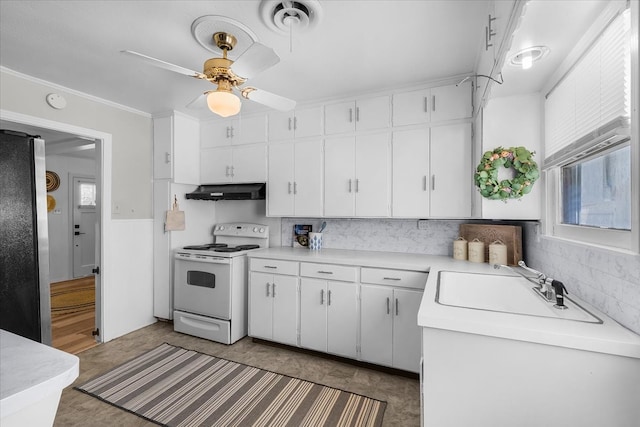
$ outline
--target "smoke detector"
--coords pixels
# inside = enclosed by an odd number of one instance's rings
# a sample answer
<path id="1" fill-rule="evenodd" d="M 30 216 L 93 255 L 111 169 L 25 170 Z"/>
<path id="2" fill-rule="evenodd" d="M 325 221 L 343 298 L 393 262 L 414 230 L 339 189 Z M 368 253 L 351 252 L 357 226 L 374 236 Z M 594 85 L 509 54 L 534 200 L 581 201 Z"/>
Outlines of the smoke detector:
<path id="1" fill-rule="evenodd" d="M 262 0 L 260 6 L 260 14 L 264 23 L 271 29 L 279 34 L 288 35 L 291 33 L 292 29 L 297 32 L 309 31 L 315 27 L 321 19 L 322 15 L 322 10 L 318 0 L 300 0 L 296 1 L 274 0 Z"/>

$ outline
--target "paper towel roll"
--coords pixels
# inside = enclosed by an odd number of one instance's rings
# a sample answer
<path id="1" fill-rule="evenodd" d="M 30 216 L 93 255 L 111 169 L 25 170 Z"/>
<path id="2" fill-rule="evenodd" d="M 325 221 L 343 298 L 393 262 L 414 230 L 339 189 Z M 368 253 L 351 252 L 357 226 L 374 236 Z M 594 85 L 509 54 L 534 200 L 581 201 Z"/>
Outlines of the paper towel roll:
<path id="1" fill-rule="evenodd" d="M 501 240 L 497 240 L 489 245 L 489 263 L 493 265 L 494 264 L 507 265 L 507 247 Z"/>
<path id="2" fill-rule="evenodd" d="M 453 258 L 459 260 L 467 260 L 468 254 L 468 244 L 467 240 L 462 237 L 460 237 L 453 241 Z"/>
<path id="3" fill-rule="evenodd" d="M 468 255 L 469 261 L 474 262 L 481 263 L 485 262 L 484 242 L 480 241 L 480 240 L 476 238 L 472 240 L 472 241 L 468 243 Z"/>

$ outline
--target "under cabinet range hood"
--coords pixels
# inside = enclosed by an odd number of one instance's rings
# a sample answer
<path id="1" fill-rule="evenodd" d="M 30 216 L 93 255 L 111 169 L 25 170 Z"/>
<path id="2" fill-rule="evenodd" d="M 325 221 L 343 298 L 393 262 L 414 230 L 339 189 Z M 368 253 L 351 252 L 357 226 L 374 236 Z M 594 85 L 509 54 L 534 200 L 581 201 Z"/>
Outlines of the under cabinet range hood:
<path id="1" fill-rule="evenodd" d="M 265 199 L 266 190 L 265 192 L 266 183 L 239 183 L 237 184 L 210 184 L 200 185 L 195 191 L 186 194 L 186 199 L 203 200 L 210 200 L 214 201 L 221 200 L 261 200 Z"/>

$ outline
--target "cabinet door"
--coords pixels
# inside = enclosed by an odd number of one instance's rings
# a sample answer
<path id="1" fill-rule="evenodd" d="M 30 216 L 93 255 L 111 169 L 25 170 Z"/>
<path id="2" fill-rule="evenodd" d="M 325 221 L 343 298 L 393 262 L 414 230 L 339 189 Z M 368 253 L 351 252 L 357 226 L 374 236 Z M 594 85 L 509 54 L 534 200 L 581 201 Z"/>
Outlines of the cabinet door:
<path id="1" fill-rule="evenodd" d="M 429 89 L 418 90 L 399 93 L 393 95 L 393 125 L 398 126 L 425 123 L 429 122 Z"/>
<path id="2" fill-rule="evenodd" d="M 273 299 L 273 340 L 282 343 L 297 346 L 298 305 L 297 292 L 297 288 L 298 278 L 293 276 L 273 275 L 272 295 Z"/>
<path id="3" fill-rule="evenodd" d="M 390 117 L 390 100 L 389 96 L 379 96 L 379 97 L 357 100 L 355 113 L 356 123 L 356 129 L 359 131 L 378 129 L 389 127 Z"/>
<path id="4" fill-rule="evenodd" d="M 430 217 L 447 217 L 458 218 L 471 216 L 472 167 L 471 160 L 472 147 L 471 142 L 471 123 L 431 127 L 431 149 L 430 153 L 431 165 L 431 180 Z"/>
<path id="5" fill-rule="evenodd" d="M 336 134 L 340 133 L 351 132 L 355 130 L 355 102 L 349 101 L 350 102 L 345 102 L 327 105 L 325 107 L 325 134 Z"/>
<path id="6" fill-rule="evenodd" d="M 390 184 L 390 133 L 382 133 L 357 138 L 356 145 L 356 178 L 354 186 L 356 197 L 356 216 L 389 216 Z"/>
<path id="7" fill-rule="evenodd" d="M 421 329 L 417 323 L 417 316 L 423 292 L 410 290 L 398 289 L 394 289 L 393 314 L 394 312 L 393 329 L 393 367 L 413 372 L 418 372 L 420 367 L 421 345 Z"/>
<path id="8" fill-rule="evenodd" d="M 268 135 L 270 141 L 292 139 L 294 135 L 294 118 L 292 112 L 287 112 L 273 111 L 268 113 Z"/>
<path id="9" fill-rule="evenodd" d="M 295 168 L 294 193 L 295 206 L 294 210 L 295 216 L 322 216 L 323 212 L 322 207 L 322 191 L 323 173 L 322 150 L 322 140 L 314 140 L 301 143 L 295 142 L 295 158 L 294 162 Z"/>
<path id="10" fill-rule="evenodd" d="M 269 144 L 268 169 L 268 183 L 267 187 L 268 207 L 268 214 L 271 216 L 290 216 L 294 215 L 294 198 L 293 193 L 294 171 L 295 160 L 294 155 L 294 147 L 293 143 Z"/>
<path id="11" fill-rule="evenodd" d="M 366 361 L 392 367 L 393 359 L 392 345 L 393 317 L 392 307 L 393 303 L 393 293 L 392 288 L 366 285 L 361 285 L 361 317 L 361 358 Z"/>
<path id="12" fill-rule="evenodd" d="M 273 282 L 273 275 L 263 273 L 251 272 L 249 283 L 249 335 L 253 337 L 257 337 L 271 340 L 273 335 L 272 331 L 273 319 L 273 299 L 271 295 L 271 285 Z"/>
<path id="13" fill-rule="evenodd" d="M 300 138 L 318 136 L 322 135 L 322 107 L 309 107 L 311 108 L 297 109 L 295 112 L 293 127 L 295 131 L 295 137 Z"/>
<path id="14" fill-rule="evenodd" d="M 266 182 L 266 144 L 259 144 L 243 146 L 238 146 L 233 148 L 233 160 L 231 173 L 233 182 Z"/>
<path id="15" fill-rule="evenodd" d="M 237 119 L 232 129 L 232 144 L 243 144 L 262 143 L 267 141 L 267 135 L 266 117 L 263 113 L 258 115 L 248 116 L 242 116 Z"/>
<path id="16" fill-rule="evenodd" d="M 393 160 L 392 193 L 392 213 L 393 217 L 420 218 L 425 218 L 429 216 L 429 134 L 429 128 L 393 132 L 392 155 Z"/>
<path id="17" fill-rule="evenodd" d="M 215 120 L 202 122 L 200 126 L 200 134 L 201 148 L 217 147 L 231 144 L 232 136 L 232 129 L 235 123 L 233 119 L 228 119 L 224 120 Z"/>
<path id="18" fill-rule="evenodd" d="M 327 351 L 327 296 L 326 281 L 306 278 L 302 278 L 300 286 L 300 343 L 301 347 L 315 350 L 325 352 Z"/>
<path id="19" fill-rule="evenodd" d="M 173 169 L 174 174 L 173 179 L 175 183 L 199 185 L 200 181 L 199 159 L 200 155 L 200 133 L 199 122 L 192 118 L 180 115 L 175 113 L 173 119 L 174 123 L 173 128 L 173 143 L 174 151 L 173 160 L 174 164 Z"/>
<path id="20" fill-rule="evenodd" d="M 329 281 L 327 285 L 327 352 L 351 358 L 357 358 L 357 336 L 358 314 L 357 286 L 355 283 L 337 282 Z"/>
<path id="21" fill-rule="evenodd" d="M 173 178 L 173 166 L 172 162 L 173 156 L 173 120 L 170 115 L 169 117 L 153 118 L 153 125 L 154 138 L 153 149 L 153 175 L 155 179 L 169 179 Z"/>
<path id="22" fill-rule="evenodd" d="M 225 147 L 221 148 L 209 148 L 201 150 L 200 164 L 201 182 L 203 184 L 226 183 L 231 182 L 232 151 L 232 147 Z"/>
<path id="23" fill-rule="evenodd" d="M 472 97 L 471 82 L 470 80 L 459 85 L 451 85 L 431 88 L 431 122 L 435 122 L 447 120 L 470 118 L 472 115 Z"/>
<path id="24" fill-rule="evenodd" d="M 355 216 L 355 211 L 354 197 L 355 193 L 355 137 L 347 137 L 345 138 L 329 139 L 325 141 L 324 190 L 325 216 Z"/>

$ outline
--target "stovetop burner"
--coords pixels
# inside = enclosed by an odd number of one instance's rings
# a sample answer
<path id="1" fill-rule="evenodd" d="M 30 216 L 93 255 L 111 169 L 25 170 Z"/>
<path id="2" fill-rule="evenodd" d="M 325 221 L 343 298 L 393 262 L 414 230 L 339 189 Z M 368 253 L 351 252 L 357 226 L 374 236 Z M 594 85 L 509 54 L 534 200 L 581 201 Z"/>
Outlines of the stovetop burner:
<path id="1" fill-rule="evenodd" d="M 239 245 L 235 247 L 226 247 L 214 248 L 213 251 L 218 252 L 236 252 L 244 250 L 258 249 L 260 246 L 258 245 L 249 244 L 245 245 Z"/>
<path id="2" fill-rule="evenodd" d="M 209 250 L 217 248 L 225 248 L 229 245 L 221 243 L 209 243 L 211 244 L 197 245 L 186 246 L 182 249 L 189 250 Z"/>

